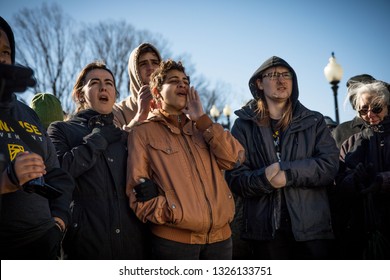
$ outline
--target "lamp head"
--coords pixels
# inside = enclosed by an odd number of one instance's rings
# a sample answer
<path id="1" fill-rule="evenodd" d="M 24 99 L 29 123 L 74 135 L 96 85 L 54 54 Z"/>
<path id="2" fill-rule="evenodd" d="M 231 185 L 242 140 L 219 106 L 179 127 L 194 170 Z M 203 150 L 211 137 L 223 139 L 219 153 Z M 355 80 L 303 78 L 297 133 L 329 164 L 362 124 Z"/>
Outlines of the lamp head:
<path id="1" fill-rule="evenodd" d="M 333 83 L 337 82 L 338 83 L 342 78 L 343 74 L 343 70 L 341 66 L 336 62 L 336 59 L 334 55 L 334 52 L 332 52 L 332 54 L 330 58 L 329 57 L 329 62 L 324 69 L 324 74 L 329 83 Z"/>

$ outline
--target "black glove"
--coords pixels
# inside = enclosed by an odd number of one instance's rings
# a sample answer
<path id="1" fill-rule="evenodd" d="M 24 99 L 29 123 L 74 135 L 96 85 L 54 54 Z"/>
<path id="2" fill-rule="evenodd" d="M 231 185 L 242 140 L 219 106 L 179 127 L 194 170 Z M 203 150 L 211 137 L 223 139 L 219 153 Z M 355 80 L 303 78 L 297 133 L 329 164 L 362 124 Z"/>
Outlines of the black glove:
<path id="1" fill-rule="evenodd" d="M 369 187 L 365 188 L 360 191 L 363 195 L 370 193 L 374 193 L 379 192 L 381 188 L 381 184 L 379 182 L 375 181 L 372 183 L 371 183 Z"/>
<path id="2" fill-rule="evenodd" d="M 109 144 L 120 140 L 122 135 L 122 130 L 115 126 L 116 125 L 111 124 L 111 125 L 95 127 L 92 131 L 91 136 L 96 134 L 101 136 L 104 137 Z"/>
<path id="3" fill-rule="evenodd" d="M 372 180 L 374 176 L 374 171 L 373 166 L 372 164 L 368 164 L 367 167 L 362 163 L 361 162 L 357 164 L 354 170 L 354 177 L 356 184 L 366 186 L 368 186 Z"/>
<path id="4" fill-rule="evenodd" d="M 33 76 L 34 72 L 31 68 L 25 67 L 20 65 L 16 65 L 0 64 L 0 101 L 2 102 L 9 101 L 13 92 L 24 92 L 28 87 L 32 87 L 36 85 L 36 81 Z"/>
<path id="5" fill-rule="evenodd" d="M 378 172 L 373 181 L 369 186 L 370 187 L 365 188 L 362 190 L 361 191 L 362 194 L 375 193 L 379 192 L 382 193 L 390 193 L 390 186 L 389 182 L 390 176 L 389 178 L 390 173 L 388 172 L 380 172 L 379 174 Z"/>
<path id="6" fill-rule="evenodd" d="M 148 179 L 141 179 L 145 182 L 142 182 L 136 186 L 134 188 L 135 194 L 138 202 L 144 202 L 149 200 L 159 195 L 158 188 L 158 187 L 152 180 Z"/>

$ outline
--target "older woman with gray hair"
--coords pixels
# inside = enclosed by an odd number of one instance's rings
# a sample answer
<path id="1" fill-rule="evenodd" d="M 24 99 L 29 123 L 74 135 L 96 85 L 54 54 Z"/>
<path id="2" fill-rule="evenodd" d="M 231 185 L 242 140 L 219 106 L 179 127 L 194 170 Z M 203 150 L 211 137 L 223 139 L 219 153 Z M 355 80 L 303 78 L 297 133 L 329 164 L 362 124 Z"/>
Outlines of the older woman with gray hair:
<path id="1" fill-rule="evenodd" d="M 389 85 L 380 81 L 367 84 L 356 83 L 348 91 L 349 96 L 354 96 L 352 101 L 355 106 L 357 113 L 365 122 L 364 127 L 361 132 L 355 134 L 342 144 L 340 155 L 340 169 L 336 181 L 339 194 L 344 198 L 345 206 L 343 213 L 338 213 L 345 219 L 340 223 L 344 225 L 338 233 L 341 251 L 340 258 L 355 259 L 390 259 L 390 253 L 390 123 L 389 110 L 390 100 Z"/>

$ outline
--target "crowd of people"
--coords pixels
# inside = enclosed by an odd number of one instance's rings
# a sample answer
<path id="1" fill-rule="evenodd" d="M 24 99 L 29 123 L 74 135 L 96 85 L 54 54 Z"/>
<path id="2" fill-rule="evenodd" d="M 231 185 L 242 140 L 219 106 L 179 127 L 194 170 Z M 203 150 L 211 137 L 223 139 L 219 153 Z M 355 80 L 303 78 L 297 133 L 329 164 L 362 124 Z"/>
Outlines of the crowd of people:
<path id="1" fill-rule="evenodd" d="M 281 57 L 273 56 L 263 62 L 249 79 L 249 90 L 253 98 L 235 112 L 238 117 L 230 131 L 211 119 L 204 111 L 198 92 L 191 83 L 182 62 L 162 58 L 156 47 L 144 42 L 131 52 L 128 63 L 130 84 L 128 97 L 118 102 L 115 75 L 103 61 L 93 61 L 80 70 L 71 95 L 77 109 L 65 116 L 59 100 L 49 93 L 37 93 L 29 106 L 19 101 L 16 94 L 34 84 L 33 70 L 15 63 L 15 41 L 12 29 L 0 16 L 0 146 L 1 152 L 0 209 L 0 259 L 103 259 L 220 260 L 239 259 L 290 260 L 369 259 L 390 259 L 390 85 L 365 73 L 352 77 L 347 81 L 348 99 L 357 115 L 353 120 L 340 124 L 304 106 L 299 99 L 298 77 L 293 67 Z"/>

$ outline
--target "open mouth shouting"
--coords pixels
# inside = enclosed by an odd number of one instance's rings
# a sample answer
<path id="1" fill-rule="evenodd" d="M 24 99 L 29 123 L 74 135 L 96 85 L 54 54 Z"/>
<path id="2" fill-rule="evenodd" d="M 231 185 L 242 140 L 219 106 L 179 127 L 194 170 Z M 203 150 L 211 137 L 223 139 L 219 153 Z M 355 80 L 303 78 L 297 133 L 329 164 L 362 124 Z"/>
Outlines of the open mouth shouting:
<path id="1" fill-rule="evenodd" d="M 109 101 L 109 96 L 106 94 L 101 94 L 98 99 L 99 99 L 100 102 L 104 103 L 108 103 Z"/>

